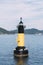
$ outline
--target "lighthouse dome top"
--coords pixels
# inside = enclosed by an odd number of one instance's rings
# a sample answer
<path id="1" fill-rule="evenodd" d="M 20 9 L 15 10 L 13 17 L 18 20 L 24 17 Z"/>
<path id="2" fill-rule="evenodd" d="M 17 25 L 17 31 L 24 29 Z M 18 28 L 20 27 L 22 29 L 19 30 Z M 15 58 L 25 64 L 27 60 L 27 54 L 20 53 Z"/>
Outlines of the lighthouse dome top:
<path id="1" fill-rule="evenodd" d="M 20 23 L 18 24 L 23 24 L 22 19 L 22 17 L 20 17 Z"/>
<path id="2" fill-rule="evenodd" d="M 25 28 L 27 26 L 23 25 L 22 18 L 23 17 L 20 17 L 20 21 L 18 25 L 17 24 L 17 28 L 21 26 L 23 26 Z"/>

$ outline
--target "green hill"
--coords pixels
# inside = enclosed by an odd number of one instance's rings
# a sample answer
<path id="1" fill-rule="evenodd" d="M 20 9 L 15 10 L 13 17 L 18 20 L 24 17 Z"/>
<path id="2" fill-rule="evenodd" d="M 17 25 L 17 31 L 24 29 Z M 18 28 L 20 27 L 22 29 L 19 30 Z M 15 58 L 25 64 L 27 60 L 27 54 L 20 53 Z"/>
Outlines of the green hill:
<path id="1" fill-rule="evenodd" d="M 0 34 L 8 34 L 8 31 L 2 28 L 0 28 Z"/>
<path id="2" fill-rule="evenodd" d="M 39 30 L 34 28 L 30 29 L 26 29 L 25 31 L 25 34 L 43 34 L 43 30 Z M 13 30 L 9 31 L 3 28 L 0 28 L 0 34 L 16 34 L 17 32 L 17 30 Z"/>
<path id="3" fill-rule="evenodd" d="M 26 29 L 25 32 L 27 34 L 43 34 L 43 30 L 39 30 L 34 28 L 30 29 Z"/>

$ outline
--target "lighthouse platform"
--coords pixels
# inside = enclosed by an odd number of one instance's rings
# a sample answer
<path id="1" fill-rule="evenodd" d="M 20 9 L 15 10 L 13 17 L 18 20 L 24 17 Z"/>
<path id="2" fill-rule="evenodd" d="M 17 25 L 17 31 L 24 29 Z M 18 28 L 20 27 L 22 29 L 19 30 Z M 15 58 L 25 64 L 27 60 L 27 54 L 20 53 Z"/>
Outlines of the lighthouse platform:
<path id="1" fill-rule="evenodd" d="M 26 47 L 16 47 L 14 51 L 14 56 L 17 57 L 28 57 L 28 51 Z"/>

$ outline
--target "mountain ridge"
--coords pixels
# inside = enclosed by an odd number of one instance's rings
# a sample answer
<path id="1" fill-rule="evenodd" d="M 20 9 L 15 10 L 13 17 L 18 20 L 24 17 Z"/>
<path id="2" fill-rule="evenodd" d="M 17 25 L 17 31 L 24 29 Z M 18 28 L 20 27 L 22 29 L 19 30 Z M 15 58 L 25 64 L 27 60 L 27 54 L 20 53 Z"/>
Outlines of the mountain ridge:
<path id="1" fill-rule="evenodd" d="M 24 33 L 27 34 L 43 34 L 43 30 L 40 30 L 33 28 L 29 29 L 25 29 Z M 9 31 L 5 29 L 0 27 L 0 34 L 16 34 L 17 32 L 17 30 L 13 30 Z"/>

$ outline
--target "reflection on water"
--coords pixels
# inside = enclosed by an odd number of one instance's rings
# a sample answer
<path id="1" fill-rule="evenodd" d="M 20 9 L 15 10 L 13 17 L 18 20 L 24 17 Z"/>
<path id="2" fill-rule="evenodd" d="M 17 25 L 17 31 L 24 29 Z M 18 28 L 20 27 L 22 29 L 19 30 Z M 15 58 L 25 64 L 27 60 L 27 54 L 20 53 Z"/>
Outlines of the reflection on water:
<path id="1" fill-rule="evenodd" d="M 28 65 L 27 62 L 28 62 L 28 58 L 24 58 L 20 57 L 21 58 L 14 58 L 15 62 L 16 60 L 16 65 Z"/>

